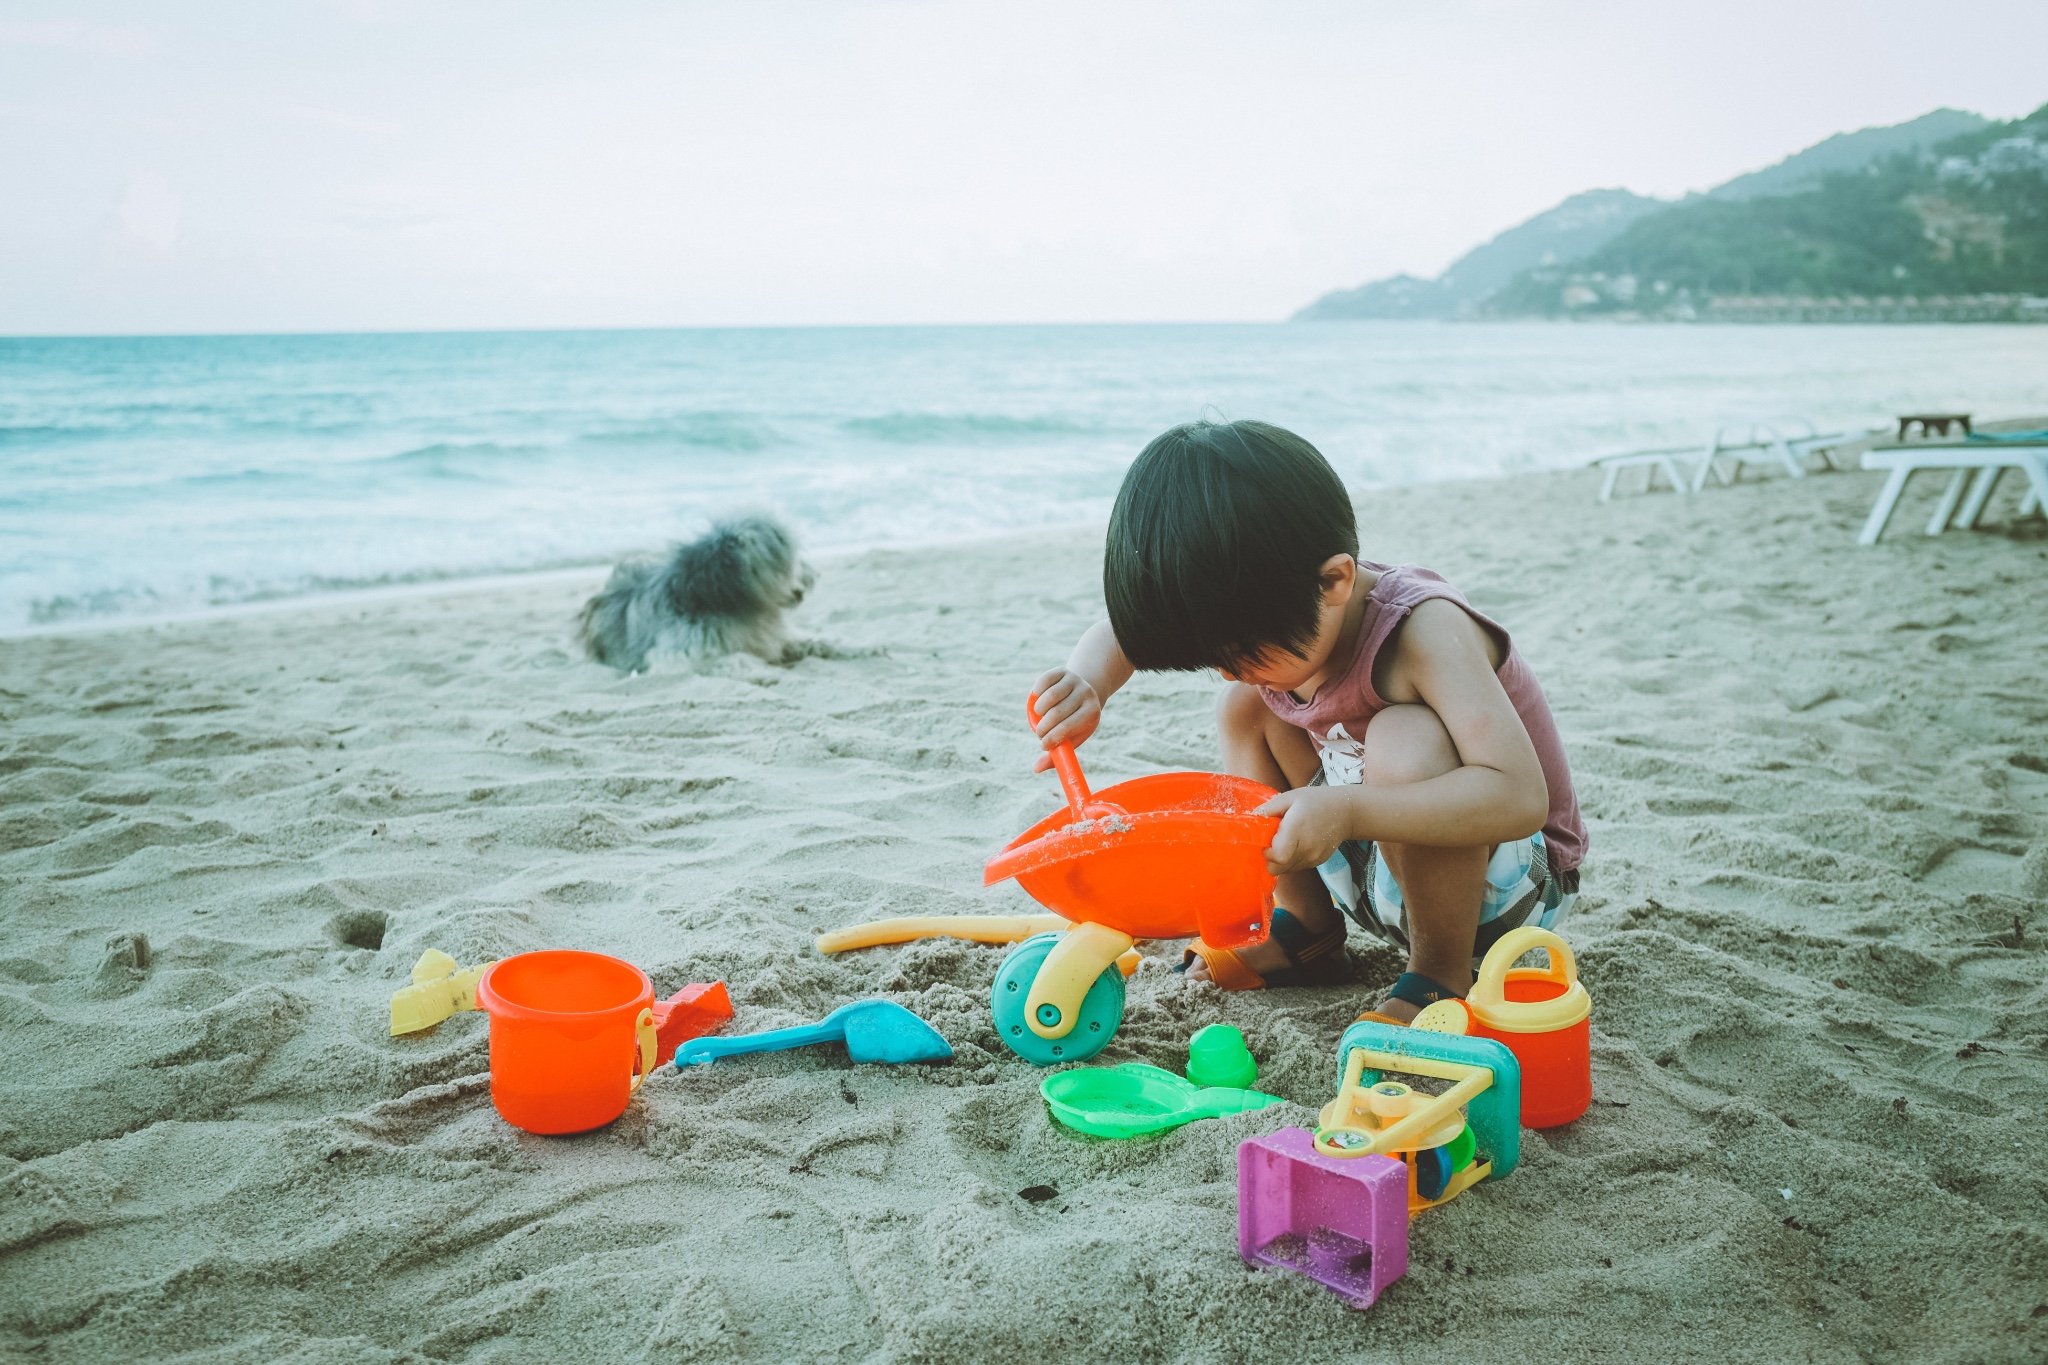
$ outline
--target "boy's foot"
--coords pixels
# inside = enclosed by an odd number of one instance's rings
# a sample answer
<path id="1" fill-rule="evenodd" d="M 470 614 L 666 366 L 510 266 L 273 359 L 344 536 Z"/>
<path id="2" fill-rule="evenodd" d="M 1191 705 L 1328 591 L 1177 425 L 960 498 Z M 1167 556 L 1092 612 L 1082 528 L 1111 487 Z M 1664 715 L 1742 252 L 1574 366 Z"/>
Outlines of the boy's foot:
<path id="1" fill-rule="evenodd" d="M 1291 965 L 1286 952 L 1270 937 L 1260 943 L 1234 951 L 1239 962 L 1246 968 L 1262 977 Z M 1192 947 L 1186 951 L 1189 956 L 1182 971 L 1190 982 L 1206 982 L 1212 980 L 1208 959 Z"/>
<path id="2" fill-rule="evenodd" d="M 1344 984 L 1350 980 L 1350 961 L 1343 948 L 1347 930 L 1342 917 L 1331 911 L 1323 929 L 1312 929 L 1285 908 L 1273 909 L 1268 939 L 1240 950 L 1217 949 L 1198 940 L 1186 950 L 1181 970 L 1193 981 L 1211 981 L 1227 991 L 1275 987 Z"/>
<path id="3" fill-rule="evenodd" d="M 1377 1017 L 1408 1025 L 1427 1006 L 1446 999 L 1464 999 L 1473 984 L 1470 972 L 1466 973 L 1462 986 L 1456 989 L 1427 975 L 1411 971 L 1403 973 L 1380 1004 L 1359 1018 Z"/>
<path id="4" fill-rule="evenodd" d="M 1406 1001 L 1389 997 L 1365 1015 L 1360 1015 L 1361 1020 L 1375 1015 L 1385 1019 L 1390 1019 L 1405 1025 L 1411 1023 L 1420 1012 L 1420 1007 Z"/>

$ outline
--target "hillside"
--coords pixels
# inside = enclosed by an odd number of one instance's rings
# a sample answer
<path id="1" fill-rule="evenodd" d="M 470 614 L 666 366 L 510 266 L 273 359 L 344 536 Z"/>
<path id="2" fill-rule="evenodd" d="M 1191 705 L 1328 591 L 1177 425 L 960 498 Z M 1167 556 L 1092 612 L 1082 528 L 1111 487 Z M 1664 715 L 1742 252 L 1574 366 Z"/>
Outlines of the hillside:
<path id="1" fill-rule="evenodd" d="M 1856 170 L 1830 172 L 1797 192 L 1730 198 L 1701 197 L 1643 217 L 1576 262 L 1534 266 L 1488 297 L 1483 309 L 1496 316 L 1627 316 L 1683 318 L 1709 315 L 1834 317 L 2023 316 L 2032 311 L 2020 296 L 2048 294 L 2048 105 L 2024 119 L 1984 126 L 1926 150 L 1890 153 Z M 2007 301 L 1987 306 L 1986 295 Z"/>
<path id="2" fill-rule="evenodd" d="M 1763 169 L 1744 174 L 1706 191 L 1705 198 L 1735 199 L 1784 194 L 1815 187 L 1826 175 L 1856 171 L 1892 155 L 1919 151 L 1988 128 L 1990 121 L 1977 114 L 1943 108 L 1898 125 L 1874 127 L 1833 136 Z"/>
<path id="3" fill-rule="evenodd" d="M 1904 123 L 1841 134 L 1675 204 L 1614 188 L 1583 192 L 1476 247 L 1434 280 L 1401 275 L 1324 295 L 1293 316 L 1296 321 L 1525 315 L 1621 314 L 1687 316 L 1710 298 L 1805 292 L 1790 284 L 1838 281 L 1837 293 L 1891 295 L 1910 292 L 1977 293 L 2040 292 L 2026 268 L 2042 180 L 2027 178 L 2042 114 L 2000 125 L 1963 111 L 1941 109 Z"/>
<path id="4" fill-rule="evenodd" d="M 1528 268 L 1581 258 L 1609 241 L 1637 219 L 1667 206 L 1666 201 L 1639 196 L 1621 188 L 1585 191 L 1503 233 L 1460 258 L 1434 281 L 1403 275 L 1324 295 L 1294 316 L 1296 320 L 1445 317 L 1472 309 Z"/>

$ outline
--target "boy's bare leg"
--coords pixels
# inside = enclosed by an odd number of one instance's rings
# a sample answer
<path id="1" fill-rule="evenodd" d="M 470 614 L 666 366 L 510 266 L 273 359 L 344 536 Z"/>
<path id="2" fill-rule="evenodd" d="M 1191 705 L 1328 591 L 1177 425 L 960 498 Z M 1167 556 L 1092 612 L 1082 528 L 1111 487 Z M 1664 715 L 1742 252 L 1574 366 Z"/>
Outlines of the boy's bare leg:
<path id="1" fill-rule="evenodd" d="M 1489 846 L 1441 847 L 1380 841 L 1379 852 L 1402 891 L 1411 946 L 1408 968 L 1462 993 L 1473 985 L 1471 962 L 1483 899 L 1486 867 L 1492 853 Z M 1462 766 L 1456 746 L 1435 713 L 1424 705 L 1406 704 L 1387 707 L 1372 719 L 1365 736 L 1364 778 L 1371 785 L 1403 785 L 1443 775 Z M 1383 1014 L 1406 1021 L 1420 1012 L 1414 1004 L 1390 999 L 1375 1007 Z"/>
<path id="2" fill-rule="evenodd" d="M 1284 791 L 1309 784 L 1321 763 L 1306 732 L 1280 721 L 1250 685 L 1229 683 L 1218 703 L 1218 718 L 1225 771 Z M 1338 914 L 1317 871 L 1306 868 L 1278 878 L 1274 899 L 1312 932 L 1324 932 Z M 1237 952 L 1240 961 L 1260 975 L 1288 966 L 1286 952 L 1271 939 Z M 1209 980 L 1206 964 L 1198 957 L 1188 966 L 1187 978 L 1197 981 Z"/>

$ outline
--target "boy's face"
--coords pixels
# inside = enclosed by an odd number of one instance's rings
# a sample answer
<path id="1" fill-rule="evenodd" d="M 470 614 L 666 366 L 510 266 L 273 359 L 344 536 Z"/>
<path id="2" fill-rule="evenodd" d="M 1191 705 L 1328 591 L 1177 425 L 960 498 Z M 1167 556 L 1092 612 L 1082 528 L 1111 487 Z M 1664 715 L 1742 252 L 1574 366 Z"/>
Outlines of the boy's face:
<path id="1" fill-rule="evenodd" d="M 1310 660 L 1284 650 L 1275 649 L 1263 654 L 1257 660 L 1234 671 L 1227 669 L 1219 670 L 1225 679 L 1280 691 L 1293 691 L 1322 670 Z M 1318 652 L 1311 646 L 1311 654 Z"/>
<path id="2" fill-rule="evenodd" d="M 1226 679 L 1280 691 L 1296 692 L 1319 685 L 1327 675 L 1347 624 L 1348 611 L 1357 587 L 1357 564 L 1349 555 L 1338 555 L 1325 562 L 1320 573 L 1322 589 L 1317 631 L 1302 655 L 1274 647 L 1238 670 L 1220 670 Z"/>

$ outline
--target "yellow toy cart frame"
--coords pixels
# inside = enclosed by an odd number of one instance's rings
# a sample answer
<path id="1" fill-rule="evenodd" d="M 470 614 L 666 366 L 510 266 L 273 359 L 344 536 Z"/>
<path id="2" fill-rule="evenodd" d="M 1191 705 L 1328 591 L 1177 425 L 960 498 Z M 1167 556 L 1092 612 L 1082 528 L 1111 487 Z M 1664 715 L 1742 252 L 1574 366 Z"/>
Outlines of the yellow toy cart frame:
<path id="1" fill-rule="evenodd" d="M 1519 1162 L 1520 1068 L 1509 1048 L 1492 1040 L 1364 1021 L 1350 1026 L 1339 1043 L 1339 1093 L 1320 1111 L 1313 1148 L 1321 1156 L 1341 1158 L 1381 1155 L 1397 1157 L 1409 1166 L 1410 1214 L 1445 1203 L 1480 1181 L 1509 1175 Z M 1437 1195 L 1425 1197 L 1418 1190 L 1417 1168 L 1421 1153 L 1457 1148 L 1469 1130 L 1473 1150 L 1467 1163 L 1449 1173 Z M 1384 1078 L 1389 1071 L 1452 1081 L 1451 1089 L 1431 1097 Z"/>

